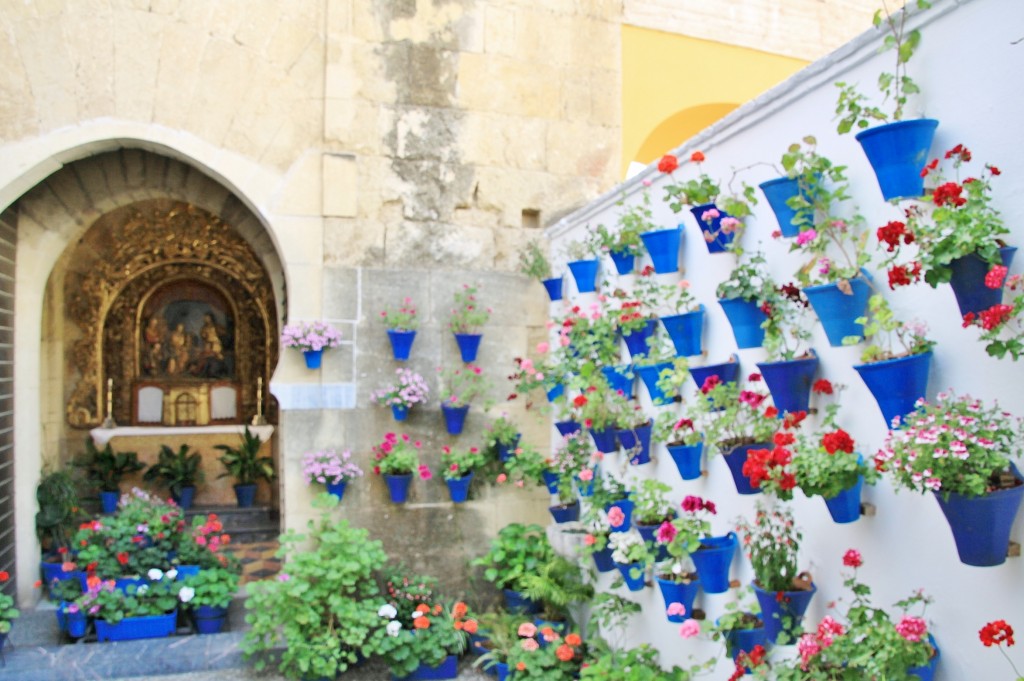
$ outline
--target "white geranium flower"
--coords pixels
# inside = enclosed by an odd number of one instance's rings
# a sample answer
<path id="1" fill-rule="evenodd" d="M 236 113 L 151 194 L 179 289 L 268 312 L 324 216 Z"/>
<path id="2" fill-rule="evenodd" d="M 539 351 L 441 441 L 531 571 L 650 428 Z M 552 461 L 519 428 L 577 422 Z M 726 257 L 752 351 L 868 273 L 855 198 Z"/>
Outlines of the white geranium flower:
<path id="1" fill-rule="evenodd" d="M 165 573 L 165 575 L 168 579 L 172 580 L 176 579 L 177 575 L 178 574 L 176 569 L 172 568 Z"/>
<path id="2" fill-rule="evenodd" d="M 163 578 L 164 574 L 161 570 L 156 568 L 153 568 L 148 571 L 147 575 L 150 581 L 159 581 Z"/>
<path id="3" fill-rule="evenodd" d="M 146 584 L 139 584 L 136 589 L 136 595 L 140 596 L 148 592 L 149 586 Z"/>
<path id="4" fill-rule="evenodd" d="M 195 594 L 195 589 L 191 587 L 186 587 L 181 588 L 179 592 L 179 598 L 182 603 L 188 603 L 194 598 Z"/>
<path id="5" fill-rule="evenodd" d="M 386 617 L 389 619 L 394 619 L 397 614 L 397 609 L 393 605 L 389 604 L 384 604 L 379 608 L 378 612 L 378 616 L 382 617 Z"/>
<path id="6" fill-rule="evenodd" d="M 398 636 L 399 633 L 402 628 L 402 624 L 398 621 L 394 620 L 389 622 L 386 626 L 386 630 L 388 635 L 394 637 Z"/>

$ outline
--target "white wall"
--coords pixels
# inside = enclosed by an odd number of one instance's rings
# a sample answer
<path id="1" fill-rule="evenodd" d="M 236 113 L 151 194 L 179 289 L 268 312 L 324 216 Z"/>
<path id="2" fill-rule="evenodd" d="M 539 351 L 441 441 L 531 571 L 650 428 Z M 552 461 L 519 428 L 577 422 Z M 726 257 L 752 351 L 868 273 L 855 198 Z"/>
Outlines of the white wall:
<path id="1" fill-rule="evenodd" d="M 976 633 L 989 620 L 1000 618 L 1024 628 L 1023 559 L 1010 557 L 1002 567 L 972 568 L 959 563 L 950 532 L 935 500 L 906 492 L 896 494 L 885 480 L 863 494 L 879 511 L 851 525 L 834 525 L 820 500 L 798 497 L 791 503 L 805 534 L 800 563 L 812 570 L 819 589 L 808 614 L 815 623 L 826 613 L 826 605 L 845 593 L 840 574 L 842 553 L 853 546 L 864 553 L 863 579 L 872 586 L 875 603 L 886 608 L 920 587 L 936 599 L 926 614 L 943 653 L 936 679 L 1009 679 L 1010 671 L 998 652 L 982 647 Z M 1024 155 L 1020 124 L 1024 94 L 1018 79 L 1024 71 L 1024 44 L 1012 44 L 1024 36 L 1024 4 L 1017 0 L 941 0 L 911 22 L 922 27 L 923 41 L 909 68 L 924 93 L 911 105 L 910 116 L 924 115 L 940 119 L 932 157 L 962 141 L 978 160 L 999 166 L 1004 174 L 995 181 L 995 201 L 1013 235 L 1011 244 L 1024 244 Z M 698 148 L 708 156 L 704 170 L 714 177 L 728 178 L 733 170 L 761 161 L 776 163 L 788 145 L 809 134 L 818 137 L 819 151 L 838 163 L 848 165 L 854 200 L 872 229 L 900 216 L 900 209 L 883 201 L 874 176 L 853 136 L 837 136 L 833 119 L 838 80 L 859 82 L 865 92 L 873 92 L 877 72 L 891 69 L 891 53 L 877 54 L 879 36 L 868 33 L 691 140 L 675 151 L 681 160 Z M 922 284 L 886 294 L 902 317 L 927 320 L 935 347 L 928 396 L 947 388 L 1000 402 L 1008 411 L 1024 416 L 1024 363 L 988 358 L 974 328 L 964 330 L 949 286 L 933 290 Z M 650 196 L 657 200 L 656 216 L 664 226 L 684 224 L 682 264 L 698 298 L 709 308 L 704 334 L 709 363 L 725 360 L 736 348 L 730 329 L 713 292 L 735 263 L 732 254 L 708 255 L 690 213 L 675 215 L 662 203 L 662 175 L 652 167 L 549 229 L 557 260 L 560 247 L 583 234 L 588 225 L 613 224 L 621 195 L 639 197 L 644 179 L 651 181 Z M 818 375 L 848 386 L 840 421 L 870 457 L 887 434 L 879 410 L 852 366 L 858 362 L 860 347 L 830 348 L 821 327 L 815 324 L 813 344 L 821 359 Z M 719 503 L 716 534 L 729 530 L 733 518 L 751 513 L 754 498 L 738 496 L 723 459 L 714 458 L 704 479 L 683 483 L 662 446 L 655 448 L 659 460 L 638 475 L 653 475 L 674 485 L 674 500 L 693 493 Z M 655 586 L 636 596 L 645 609 L 629 631 L 630 643 L 650 641 L 660 649 L 666 662 L 684 663 L 691 653 L 700 659 L 716 652 L 714 645 L 679 639 L 677 626 L 665 621 L 661 597 Z M 776 280 L 790 280 L 800 261 L 788 253 L 788 240 L 773 241 L 769 235 L 778 225 L 763 196 L 742 240 L 748 251 L 763 245 Z M 763 349 L 739 350 L 742 376 L 755 370 Z M 711 620 L 720 613 L 727 595 L 700 596 Z M 742 175 L 750 185 L 780 174 L 763 165 Z M 734 563 L 734 577 L 748 583 L 753 576 L 745 557 Z M 1024 525 L 1018 517 L 1010 539 L 1024 542 Z M 675 174 L 685 180 L 693 170 L 686 165 Z M 1024 270 L 1020 257 L 1010 273 Z"/>

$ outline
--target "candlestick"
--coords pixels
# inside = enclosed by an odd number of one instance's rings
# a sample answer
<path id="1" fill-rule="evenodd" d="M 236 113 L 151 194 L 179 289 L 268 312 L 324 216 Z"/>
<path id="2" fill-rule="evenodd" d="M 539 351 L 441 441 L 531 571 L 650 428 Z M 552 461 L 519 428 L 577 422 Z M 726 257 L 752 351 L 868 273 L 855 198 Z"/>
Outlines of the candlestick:
<path id="1" fill-rule="evenodd" d="M 101 426 L 106 429 L 112 429 L 118 427 L 112 416 L 113 394 L 113 379 L 108 377 L 107 384 L 106 416 Z"/>
<path id="2" fill-rule="evenodd" d="M 266 425 L 266 420 L 263 415 L 262 410 L 263 380 L 261 375 L 257 379 L 257 413 L 253 418 L 251 423 L 255 426 Z"/>

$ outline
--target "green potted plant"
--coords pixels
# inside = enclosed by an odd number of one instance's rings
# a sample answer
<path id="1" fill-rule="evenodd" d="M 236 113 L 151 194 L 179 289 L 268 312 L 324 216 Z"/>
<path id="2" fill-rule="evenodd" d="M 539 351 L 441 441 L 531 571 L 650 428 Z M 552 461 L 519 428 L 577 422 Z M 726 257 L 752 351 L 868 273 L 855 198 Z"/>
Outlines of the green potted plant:
<path id="1" fill-rule="evenodd" d="M 656 545 L 668 560 L 660 565 L 655 575 L 665 603 L 667 618 L 672 622 L 684 622 L 684 616 L 690 616 L 694 599 L 702 582 L 706 582 L 706 592 L 711 593 L 725 591 L 728 583 L 728 565 L 722 565 L 725 574 L 713 574 L 710 564 L 704 567 L 705 574 L 699 574 L 692 569 L 693 558 L 702 548 L 702 540 L 711 540 L 711 526 L 710 517 L 718 511 L 712 501 L 689 495 L 681 503 L 682 514 L 673 513 L 673 517 L 665 520 L 657 528 L 655 537 Z"/>
<path id="2" fill-rule="evenodd" d="M 664 442 L 683 480 L 699 479 L 702 474 L 701 464 L 704 446 L 704 434 L 696 428 L 694 420 L 691 416 L 689 409 L 683 417 L 666 411 L 659 414 L 655 420 L 651 438 L 656 442 Z"/>
<path id="3" fill-rule="evenodd" d="M 521 437 L 518 426 L 508 415 L 503 413 L 486 428 L 483 435 L 485 449 L 497 459 L 503 462 L 509 459 L 517 447 Z"/>
<path id="4" fill-rule="evenodd" d="M 585 652 L 585 648 L 581 637 L 575 633 L 566 633 L 564 637 L 550 627 L 544 626 L 538 627 L 533 622 L 523 621 L 516 631 L 520 639 L 517 645 L 513 646 L 508 656 L 509 668 L 517 681 L 571 681 L 579 675 Z"/>
<path id="5" fill-rule="evenodd" d="M 380 313 L 384 321 L 392 348 L 394 359 L 400 361 L 404 361 L 408 359 L 418 326 L 417 309 L 411 297 L 405 297 L 400 305 L 396 307 L 389 307 Z"/>
<path id="6" fill-rule="evenodd" d="M 220 633 L 227 619 L 229 606 L 238 589 L 239 575 L 237 571 L 224 567 L 214 567 L 201 570 L 197 574 L 187 577 L 184 581 L 185 586 L 192 589 L 194 594 L 187 606 L 191 612 L 197 632 L 201 634 Z"/>
<path id="7" fill-rule="evenodd" d="M 7 636 L 11 629 L 12 625 L 12 621 L 20 616 L 19 610 L 14 607 L 14 598 L 0 590 L 0 654 L 2 652 Z M 4 571 L 0 571 L 0 585 L 5 584 L 10 578 L 8 572 Z"/>
<path id="8" fill-rule="evenodd" d="M 567 260 L 567 264 L 575 282 L 578 293 L 590 293 L 596 291 L 596 282 L 599 264 L 599 260 L 596 256 L 595 244 L 589 236 L 569 242 L 564 248 L 564 253 Z"/>
<path id="9" fill-rule="evenodd" d="M 422 442 L 411 438 L 408 434 L 399 434 L 388 432 L 381 443 L 373 447 L 375 465 L 373 469 L 374 473 L 384 477 L 393 503 L 405 503 L 414 470 L 422 480 L 429 480 L 432 476 L 429 467 L 420 463 L 419 452 L 422 447 Z"/>
<path id="10" fill-rule="evenodd" d="M 442 475 L 448 487 L 451 498 L 454 503 L 462 503 L 466 501 L 470 484 L 476 471 L 485 465 L 486 460 L 479 447 L 454 447 L 445 444 L 442 448 L 441 467 Z"/>
<path id="11" fill-rule="evenodd" d="M 634 268 L 635 256 L 642 254 L 643 244 L 639 234 L 658 228 L 653 222 L 649 196 L 644 191 L 641 196 L 641 203 L 628 205 L 624 198 L 616 204 L 621 208 L 617 227 L 610 229 L 601 223 L 592 233 L 593 244 L 596 251 L 609 254 L 619 275 L 630 274 Z"/>
<path id="12" fill-rule="evenodd" d="M 188 604 L 194 595 L 194 591 L 176 580 L 163 575 L 158 579 L 142 584 L 133 584 L 122 590 L 114 587 L 112 580 L 92 585 L 76 602 L 80 610 L 92 614 L 96 619 L 96 634 L 99 641 L 113 641 L 172 636 L 176 629 L 176 611 L 179 603 Z"/>
<path id="13" fill-rule="evenodd" d="M 686 681 L 691 678 L 692 670 L 685 670 L 673 665 L 670 669 L 664 670 L 660 662 L 658 650 L 647 644 L 624 650 L 615 649 L 605 646 L 596 654 L 591 648 L 586 661 L 580 672 L 580 681 L 594 681 L 612 679 L 619 681 Z"/>
<path id="14" fill-rule="evenodd" d="M 484 409 L 491 405 L 491 381 L 479 366 L 472 364 L 465 364 L 453 367 L 439 368 L 440 381 L 439 394 L 447 430 L 450 435 L 461 434 L 471 403 L 482 400 Z"/>
<path id="15" fill-rule="evenodd" d="M 181 444 L 177 452 L 167 445 L 161 445 L 157 461 L 149 467 L 143 475 L 143 479 L 148 482 L 159 480 L 170 492 L 173 499 L 183 510 L 191 507 L 196 488 L 196 483 L 203 481 L 205 477 L 201 468 L 202 458 L 199 452 L 191 452 L 188 444 Z"/>
<path id="16" fill-rule="evenodd" d="M 743 349 L 761 346 L 764 338 L 763 324 L 766 318 L 763 306 L 776 296 L 775 286 L 767 270 L 767 263 L 763 253 L 757 252 L 752 255 L 741 258 L 725 280 L 720 283 L 716 289 L 717 298 L 730 323 L 738 348 Z"/>
<path id="17" fill-rule="evenodd" d="M 501 680 L 503 672 L 507 678 L 509 671 L 507 663 L 508 656 L 514 646 L 520 644 L 517 629 L 522 620 L 522 615 L 499 611 L 486 612 L 479 617 L 478 637 L 473 637 L 474 632 L 470 631 L 473 649 L 479 656 L 474 663 L 474 667 L 481 667 L 489 673 L 497 675 Z"/>
<path id="18" fill-rule="evenodd" d="M 482 335 L 482 328 L 490 318 L 492 310 L 488 307 L 482 306 L 477 298 L 478 290 L 476 285 L 463 284 L 462 288 L 454 293 L 454 306 L 451 310 L 449 324 L 458 345 L 463 363 L 475 362 Z"/>
<path id="19" fill-rule="evenodd" d="M 253 434 L 246 425 L 237 446 L 222 444 L 214 446 L 225 453 L 218 459 L 227 471 L 219 477 L 233 476 L 236 481 L 234 487 L 239 508 L 251 507 L 254 502 L 257 489 L 257 483 L 261 480 L 272 481 L 275 477 L 274 464 L 272 456 L 258 456 L 263 443 L 259 436 Z"/>
<path id="20" fill-rule="evenodd" d="M 535 611 L 540 605 L 523 596 L 526 576 L 535 572 L 555 555 L 543 528 L 535 524 L 512 523 L 502 528 L 491 543 L 487 552 L 471 562 L 471 566 L 484 568 L 484 578 L 504 592 L 507 607 L 511 611 Z"/>
<path id="21" fill-rule="evenodd" d="M 562 276 L 553 277 L 551 265 L 547 256 L 546 250 L 538 239 L 530 239 L 519 252 L 519 270 L 522 274 L 541 282 L 545 287 L 551 301 L 555 302 L 562 299 Z"/>
<path id="22" fill-rule="evenodd" d="M 543 623 L 564 632 L 568 621 L 572 621 L 577 628 L 583 624 L 572 617 L 572 606 L 588 603 L 594 594 L 594 587 L 586 581 L 582 570 L 576 561 L 571 561 L 560 555 L 554 555 L 547 561 L 540 565 L 536 571 L 524 575 L 523 586 L 525 595 L 531 600 L 541 604 L 540 617 Z"/>
<path id="23" fill-rule="evenodd" d="M 742 660 L 747 661 L 759 649 L 762 654 L 768 642 L 760 609 L 756 600 L 750 598 L 750 586 L 737 589 L 736 598 L 725 605 L 725 611 L 708 630 L 714 641 L 722 640 L 726 648 L 726 653 L 736 661 Z M 737 670 L 742 674 L 742 666 Z"/>
<path id="24" fill-rule="evenodd" d="M 424 678 L 437 679 L 454 679 L 457 675 L 457 658 L 467 649 L 467 637 L 464 626 L 468 618 L 468 609 L 464 602 L 456 602 L 450 606 L 433 594 L 415 593 L 415 608 L 409 605 L 410 599 L 404 598 L 401 587 L 398 593 L 390 592 L 390 601 L 379 610 L 381 626 L 388 633 L 382 640 L 380 652 L 395 678 L 407 681 Z M 425 581 L 422 576 L 410 575 L 407 582 L 414 585 Z"/>
<path id="25" fill-rule="evenodd" d="M 57 471 L 48 473 L 44 472 L 36 491 L 38 509 L 35 519 L 36 531 L 42 547 L 43 557 L 41 567 L 44 579 L 48 586 L 55 579 L 63 578 L 61 567 L 66 560 L 71 537 L 82 515 L 77 490 L 71 475 L 65 471 Z"/>
<path id="26" fill-rule="evenodd" d="M 103 513 L 108 514 L 115 512 L 121 491 L 120 486 L 122 478 L 145 468 L 145 464 L 139 461 L 137 452 L 115 452 L 109 442 L 102 450 L 96 447 L 91 437 L 86 437 L 85 442 L 86 452 L 78 464 L 86 469 L 88 481 L 99 488 L 101 505 Z"/>
<path id="27" fill-rule="evenodd" d="M 629 529 L 625 531 L 613 532 L 609 535 L 608 542 L 609 546 L 612 550 L 612 558 L 622 577 L 629 591 L 641 591 L 646 585 L 646 571 L 652 562 L 653 556 L 642 536 L 635 529 Z M 612 527 L 616 526 L 615 518 L 617 509 L 613 508 L 609 513 L 609 521 Z"/>
<path id="28" fill-rule="evenodd" d="M 631 497 L 634 503 L 632 518 L 633 524 L 644 538 L 648 542 L 653 546 L 655 542 L 655 534 L 662 523 L 673 520 L 676 515 L 673 503 L 669 500 L 669 495 L 672 491 L 671 486 L 656 479 L 643 479 L 638 482 L 631 492 Z"/>

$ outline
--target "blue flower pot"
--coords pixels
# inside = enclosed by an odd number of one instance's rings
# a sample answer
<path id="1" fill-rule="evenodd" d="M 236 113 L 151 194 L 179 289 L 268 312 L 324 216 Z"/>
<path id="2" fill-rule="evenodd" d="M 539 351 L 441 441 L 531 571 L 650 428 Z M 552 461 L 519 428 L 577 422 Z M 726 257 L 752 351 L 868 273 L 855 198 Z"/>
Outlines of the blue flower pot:
<path id="1" fill-rule="evenodd" d="M 471 472 L 466 475 L 459 478 L 445 480 L 448 489 L 452 503 L 463 503 L 467 501 L 471 481 L 473 478 L 473 473 Z"/>
<path id="2" fill-rule="evenodd" d="M 631 527 L 632 513 L 635 505 L 631 499 L 621 499 L 605 505 L 605 511 L 609 512 L 612 508 L 617 507 L 623 512 L 624 518 L 621 524 L 617 527 L 611 527 L 610 532 L 627 532 Z"/>
<path id="3" fill-rule="evenodd" d="M 663 406 L 674 402 L 674 396 L 660 389 L 657 384 L 660 379 L 661 372 L 667 369 L 671 370 L 673 367 L 673 362 L 663 362 L 652 365 L 642 366 L 637 366 L 636 370 L 647 389 L 652 402 L 656 406 Z"/>
<path id="4" fill-rule="evenodd" d="M 883 197 L 887 201 L 894 199 L 921 197 L 924 192 L 924 179 L 920 174 L 925 165 L 938 123 L 934 118 L 898 121 L 870 128 L 859 133 L 856 137 L 876 175 Z"/>
<path id="5" fill-rule="evenodd" d="M 194 621 L 197 634 L 213 634 L 220 633 L 225 625 L 229 609 L 225 608 L 205 605 L 197 608 L 194 613 Z"/>
<path id="6" fill-rule="evenodd" d="M 454 333 L 455 338 L 460 352 L 461 358 L 464 363 L 468 363 L 476 361 L 482 336 L 481 334 Z"/>
<path id="7" fill-rule="evenodd" d="M 639 355 L 646 355 L 649 351 L 648 341 L 654 333 L 657 327 L 657 319 L 646 320 L 642 328 L 623 334 L 623 339 L 632 358 L 636 358 Z"/>
<path id="8" fill-rule="evenodd" d="M 903 416 L 914 410 L 916 401 L 924 398 L 926 392 L 932 352 L 928 352 L 895 359 L 853 366 L 875 399 L 888 428 L 892 426 L 894 418 Z"/>
<path id="9" fill-rule="evenodd" d="M 554 424 L 559 433 L 564 437 L 580 431 L 582 427 L 581 424 L 574 421 L 559 421 Z"/>
<path id="10" fill-rule="evenodd" d="M 734 630 L 723 632 L 727 653 L 734 661 L 738 659 L 741 654 L 745 653 L 749 655 L 757 646 L 767 647 L 768 641 L 765 628 L 763 626 L 750 629 L 746 629 Z"/>
<path id="11" fill-rule="evenodd" d="M 412 478 L 412 474 L 398 475 L 385 474 L 384 478 L 388 488 L 392 503 L 405 503 L 408 497 L 408 493 Z"/>
<path id="12" fill-rule="evenodd" d="M 554 278 L 545 279 L 541 282 L 544 286 L 551 302 L 561 301 L 563 297 L 563 277 L 552 277 Z"/>
<path id="13" fill-rule="evenodd" d="M 1024 494 L 1024 483 L 1013 488 L 997 490 L 978 497 L 969 497 L 951 492 L 946 500 L 941 492 L 934 493 L 953 535 L 960 561 L 967 565 L 983 567 L 999 565 L 1005 562 L 1011 529 Z M 1014 467 L 1014 474 L 1020 481 L 1020 477 Z"/>
<path id="14" fill-rule="evenodd" d="M 138 617 L 127 617 L 114 625 L 102 619 L 95 621 L 97 641 L 112 641 L 133 640 L 171 636 L 176 632 L 176 611 L 163 615 L 158 615 Z"/>
<path id="15" fill-rule="evenodd" d="M 401 405 L 391 405 L 392 414 L 395 421 L 401 422 L 406 420 L 408 415 L 409 409 L 407 406 Z"/>
<path id="16" fill-rule="evenodd" d="M 576 283 L 578 293 L 588 293 L 596 291 L 596 280 L 599 264 L 597 259 L 570 261 L 568 266 Z"/>
<path id="17" fill-rule="evenodd" d="M 699 578 L 689 583 L 678 583 L 657 577 L 655 577 L 662 594 L 666 611 L 671 603 L 680 603 L 686 610 L 685 615 L 666 615 L 668 622 L 681 623 L 693 615 L 693 603 L 700 589 L 700 583 Z"/>
<path id="18" fill-rule="evenodd" d="M 677 272 L 680 249 L 682 238 L 682 228 L 678 227 L 644 232 L 640 236 L 650 256 L 656 273 L 663 274 Z"/>
<path id="19" fill-rule="evenodd" d="M 934 650 L 934 654 L 927 665 L 916 667 L 912 667 L 907 670 L 908 675 L 915 676 L 920 681 L 933 681 L 936 668 L 941 659 L 941 654 L 936 641 L 932 635 L 928 633 L 928 640 Z"/>
<path id="20" fill-rule="evenodd" d="M 730 532 L 726 535 L 701 539 L 699 549 L 691 554 L 691 558 L 695 566 L 700 579 L 702 589 L 705 593 L 714 594 L 725 593 L 729 588 L 730 579 L 729 575 L 731 566 L 738 542 L 735 532 Z"/>
<path id="21" fill-rule="evenodd" d="M 447 432 L 451 435 L 458 435 L 462 432 L 467 414 L 469 410 L 469 405 L 454 406 L 443 404 L 441 408 L 444 416 Z"/>
<path id="22" fill-rule="evenodd" d="M 177 569 L 176 581 L 183 581 L 189 577 L 197 575 L 201 572 L 201 566 L 192 564 L 194 565 L 179 565 L 175 568 Z"/>
<path id="23" fill-rule="evenodd" d="M 388 329 L 387 332 L 392 348 L 393 354 L 393 358 L 398 361 L 403 361 L 408 360 L 413 342 L 417 332 L 413 330 L 407 331 L 403 331 Z"/>
<path id="24" fill-rule="evenodd" d="M 599 470 L 591 468 L 593 475 L 590 480 L 584 481 L 579 475 L 575 476 L 577 492 L 579 497 L 586 498 L 593 496 L 596 480 L 597 482 Z"/>
<path id="25" fill-rule="evenodd" d="M 700 228 L 709 253 L 719 253 L 727 251 L 736 236 L 735 231 L 725 235 L 721 230 L 721 220 L 730 215 L 719 208 L 713 203 L 691 207 L 690 210 Z M 718 210 L 720 216 L 705 222 L 702 218 L 703 214 L 710 209 Z"/>
<path id="26" fill-rule="evenodd" d="M 861 513 L 861 495 L 864 482 L 863 476 L 859 476 L 858 481 L 853 487 L 843 490 L 833 497 L 824 500 L 834 522 L 838 524 L 852 523 L 860 519 Z"/>
<path id="27" fill-rule="evenodd" d="M 613 391 L 621 391 L 627 399 L 633 398 L 633 386 L 635 378 L 633 373 L 632 366 L 628 365 L 606 366 L 601 368 L 602 373 Z"/>
<path id="28" fill-rule="evenodd" d="M 612 454 L 618 452 L 618 445 L 616 432 L 612 427 L 605 430 L 600 430 L 590 429 L 590 433 L 596 448 L 601 452 L 605 454 Z"/>
<path id="29" fill-rule="evenodd" d="M 703 441 L 693 445 L 669 445 L 667 449 L 675 464 L 683 480 L 695 480 L 700 478 L 702 473 L 701 466 L 701 461 L 703 450 Z"/>
<path id="30" fill-rule="evenodd" d="M 549 403 L 553 403 L 559 398 L 564 395 L 564 385 L 560 384 L 557 384 L 546 391 L 546 397 Z"/>
<path id="31" fill-rule="evenodd" d="M 101 491 L 99 494 L 102 512 L 104 514 L 112 514 L 116 512 L 119 499 L 121 493 L 114 491 Z"/>
<path id="32" fill-rule="evenodd" d="M 781 177 L 764 182 L 759 185 L 777 219 L 782 236 L 789 238 L 797 236 L 800 228 L 792 223 L 797 216 L 797 211 L 788 205 L 788 200 L 800 194 L 799 183 L 799 178 Z M 805 192 L 804 197 L 807 201 L 812 202 Z"/>
<path id="33" fill-rule="evenodd" d="M 339 501 L 342 500 L 346 487 L 346 481 L 342 480 L 341 482 L 335 483 L 326 483 L 326 491 L 330 494 L 336 497 Z"/>
<path id="34" fill-rule="evenodd" d="M 75 638 L 81 638 L 85 636 L 88 622 L 86 614 L 81 611 L 74 613 L 65 613 L 64 618 L 64 628 L 70 637 Z"/>
<path id="35" fill-rule="evenodd" d="M 550 494 L 558 494 L 559 490 L 559 476 L 553 472 L 544 470 L 546 471 L 542 471 L 542 476 L 544 483 Z"/>
<path id="36" fill-rule="evenodd" d="M 438 666 L 429 666 L 421 663 L 411 674 L 399 677 L 393 674 L 392 681 L 429 681 L 447 679 L 455 679 L 458 674 L 458 658 L 454 655 L 448 655 Z"/>
<path id="37" fill-rule="evenodd" d="M 780 635 L 784 635 L 783 644 L 795 644 L 800 624 L 812 598 L 816 592 L 816 586 L 812 585 L 811 591 L 784 591 L 780 597 L 778 592 L 762 590 L 755 582 L 753 588 L 761 609 L 761 616 L 764 626 L 766 636 L 769 642 L 775 643 Z"/>
<path id="38" fill-rule="evenodd" d="M 608 547 L 601 550 L 593 552 L 592 555 L 596 568 L 599 572 L 604 573 L 612 571 L 615 569 L 615 564 L 612 558 L 612 549 Z"/>
<path id="39" fill-rule="evenodd" d="M 684 357 L 699 355 L 703 353 L 702 340 L 702 335 L 706 308 L 701 303 L 696 311 L 681 314 L 662 316 L 660 320 L 675 348 L 677 356 Z"/>
<path id="40" fill-rule="evenodd" d="M 182 487 L 179 493 L 171 492 L 171 497 L 182 510 L 189 510 L 192 506 L 196 490 L 194 486 Z"/>
<path id="41" fill-rule="evenodd" d="M 253 506 L 257 490 L 257 485 L 253 483 L 254 484 L 234 485 L 235 494 L 238 508 L 249 508 Z"/>
<path id="42" fill-rule="evenodd" d="M 690 367 L 690 375 L 699 390 L 708 378 L 713 375 L 717 376 L 723 384 L 737 381 L 740 367 L 738 355 L 732 354 L 732 361 L 715 364 L 696 367 Z"/>
<path id="43" fill-rule="evenodd" d="M 743 474 L 742 469 L 750 450 L 767 449 L 771 450 L 775 446 L 771 443 L 756 443 L 733 447 L 729 452 L 722 455 L 732 475 L 738 493 L 742 495 L 752 495 L 761 493 L 760 489 L 752 486 L 749 479 Z"/>
<path id="44" fill-rule="evenodd" d="M 576 521 L 580 518 L 580 504 L 578 500 L 570 504 L 561 504 L 549 507 L 549 510 L 555 522 L 559 524 Z"/>
<path id="45" fill-rule="evenodd" d="M 71 578 L 71 573 L 65 573 L 62 569 L 62 562 L 54 562 L 40 561 L 40 568 L 44 584 L 49 588 L 54 581 L 62 581 Z"/>
<path id="46" fill-rule="evenodd" d="M 730 323 L 738 348 L 743 349 L 759 347 L 763 344 L 764 334 L 761 324 L 766 320 L 766 316 L 755 301 L 751 301 L 740 299 L 719 299 L 719 303 Z"/>
<path id="47" fill-rule="evenodd" d="M 949 262 L 952 273 L 950 284 L 955 296 L 962 317 L 970 312 L 977 314 L 1001 302 L 1003 294 L 1003 286 L 993 289 L 986 286 L 984 280 L 991 266 L 988 262 L 973 253 Z M 1002 247 L 1000 251 L 1001 262 L 1005 267 L 1009 268 L 1017 249 L 1013 247 Z"/>
<path id="48" fill-rule="evenodd" d="M 621 445 L 631 456 L 630 465 L 642 465 L 650 462 L 650 444 L 653 424 L 649 421 L 644 425 L 629 429 L 617 430 L 616 435 Z"/>
<path id="49" fill-rule="evenodd" d="M 871 294 L 870 286 L 866 280 L 860 277 L 848 280 L 852 290 L 852 294 L 844 294 L 835 283 L 807 287 L 803 290 L 822 325 L 831 347 L 843 346 L 843 339 L 847 337 L 855 337 L 859 339 L 863 338 L 863 325 L 856 322 L 855 320 L 866 315 L 868 300 Z"/>
<path id="50" fill-rule="evenodd" d="M 651 525 L 645 524 L 641 524 L 634 522 L 633 524 L 644 541 L 648 546 L 652 548 L 655 555 L 655 563 L 669 559 L 667 545 L 657 543 L 657 533 L 661 523 Z"/>
<path id="51" fill-rule="evenodd" d="M 609 254 L 619 275 L 627 275 L 633 272 L 635 260 L 635 256 L 628 250 L 622 250 L 620 251 L 611 251 Z"/>
<path id="52" fill-rule="evenodd" d="M 514 612 L 530 614 L 534 614 L 540 612 L 541 604 L 529 598 L 520 592 L 508 589 L 503 589 L 506 607 L 509 612 Z"/>
<path id="53" fill-rule="evenodd" d="M 520 434 L 516 434 L 511 443 L 497 443 L 496 448 L 498 457 L 501 462 L 507 461 L 513 457 L 517 448 L 518 448 L 521 436 Z"/>
<path id="54" fill-rule="evenodd" d="M 615 565 L 624 579 L 627 589 L 632 592 L 642 591 L 645 586 L 645 574 L 646 566 L 644 562 L 625 564 L 616 562 Z"/>
<path id="55" fill-rule="evenodd" d="M 780 413 L 806 412 L 809 408 L 811 390 L 819 362 L 817 355 L 811 350 L 810 357 L 788 361 L 758 363 L 757 366 L 772 396 L 774 404 Z"/>
<path id="56" fill-rule="evenodd" d="M 308 369 L 318 369 L 321 367 L 323 350 L 304 350 L 303 354 L 306 365 Z"/>

